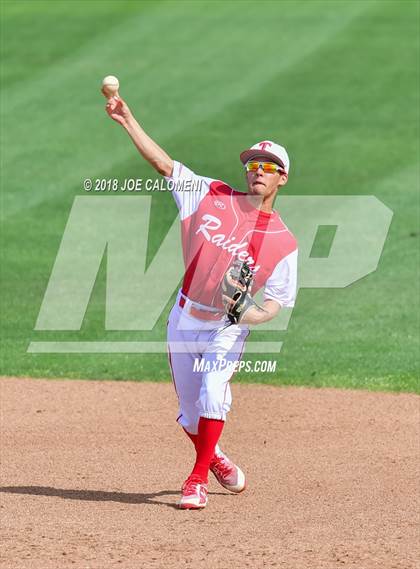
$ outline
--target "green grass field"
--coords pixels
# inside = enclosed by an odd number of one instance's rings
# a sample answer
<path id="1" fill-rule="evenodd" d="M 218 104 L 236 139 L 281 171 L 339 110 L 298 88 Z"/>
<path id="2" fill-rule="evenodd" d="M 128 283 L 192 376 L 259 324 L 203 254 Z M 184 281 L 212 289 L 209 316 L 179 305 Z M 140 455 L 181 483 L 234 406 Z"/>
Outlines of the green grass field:
<path id="1" fill-rule="evenodd" d="M 344 289 L 301 289 L 287 332 L 276 333 L 284 342 L 275 375 L 239 374 L 240 381 L 418 392 L 419 318 L 419 3 L 415 1 L 368 1 L 206 2 L 43 2 L 33 1 L 1 2 L 2 18 L 1 122 L 2 242 L 2 349 L 1 374 L 40 377 L 170 380 L 166 355 L 130 355 L 27 354 L 27 346 L 32 340 L 141 339 L 143 333 L 104 331 L 105 267 L 101 268 L 81 332 L 34 332 L 34 327 L 74 197 L 83 194 L 83 178 L 148 178 L 154 174 L 138 155 L 123 131 L 106 117 L 98 87 L 103 75 L 118 75 L 124 96 L 147 131 L 174 157 L 204 175 L 221 178 L 236 187 L 246 189 L 238 153 L 260 139 L 275 139 L 287 145 L 293 163 L 285 195 L 374 195 L 395 213 L 377 271 Z M 150 261 L 177 212 L 169 193 L 153 194 L 152 224 L 148 253 Z M 164 340 L 167 306 L 151 338 Z M 269 333 L 258 332 L 262 338 L 272 339 Z"/>

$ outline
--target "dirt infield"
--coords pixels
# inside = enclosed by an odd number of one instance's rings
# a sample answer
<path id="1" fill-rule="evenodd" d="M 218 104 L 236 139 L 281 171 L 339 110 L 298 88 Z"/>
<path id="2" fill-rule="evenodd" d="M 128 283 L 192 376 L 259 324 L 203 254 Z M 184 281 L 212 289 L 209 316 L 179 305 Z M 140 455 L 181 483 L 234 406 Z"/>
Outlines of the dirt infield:
<path id="1" fill-rule="evenodd" d="M 334 569 L 344 567 L 356 569 L 409 569 L 417 567 L 419 506 L 417 478 L 419 461 L 419 398 L 415 395 L 233 385 L 234 404 L 220 445 L 244 468 L 248 478 L 248 488 L 242 495 L 230 495 L 212 479 L 208 507 L 199 513 L 176 509 L 179 489 L 193 461 L 192 445 L 175 422 L 177 405 L 171 384 L 86 381 L 50 381 L 5 378 L 1 380 L 1 513 L 2 547 L 0 567 L 5 569 L 212 568 L 274 567 L 296 569 Z"/>

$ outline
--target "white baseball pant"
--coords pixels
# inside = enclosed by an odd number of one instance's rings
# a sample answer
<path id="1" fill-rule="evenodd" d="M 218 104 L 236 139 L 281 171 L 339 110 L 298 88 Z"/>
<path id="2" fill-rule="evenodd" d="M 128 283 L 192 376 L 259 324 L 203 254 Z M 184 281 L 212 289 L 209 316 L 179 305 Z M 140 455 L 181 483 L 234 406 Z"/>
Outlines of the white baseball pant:
<path id="1" fill-rule="evenodd" d="M 167 330 L 168 354 L 172 376 L 179 403 L 179 416 L 177 420 L 188 432 L 196 435 L 200 416 L 226 421 L 226 415 L 230 409 L 232 400 L 229 381 L 234 372 L 234 364 L 241 359 L 245 340 L 249 333 L 249 328 L 245 325 L 231 325 L 223 314 L 216 320 L 204 320 L 191 315 L 189 311 L 203 305 L 192 302 L 179 291 L 176 301 L 169 315 Z"/>

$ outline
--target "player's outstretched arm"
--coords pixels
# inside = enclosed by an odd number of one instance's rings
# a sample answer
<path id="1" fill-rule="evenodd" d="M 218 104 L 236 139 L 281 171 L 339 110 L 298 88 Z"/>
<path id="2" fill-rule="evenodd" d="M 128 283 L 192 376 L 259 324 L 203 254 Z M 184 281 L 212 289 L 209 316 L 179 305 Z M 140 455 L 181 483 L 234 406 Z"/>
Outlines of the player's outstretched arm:
<path id="1" fill-rule="evenodd" d="M 108 99 L 106 107 L 106 111 L 111 118 L 123 126 L 128 133 L 140 153 L 161 175 L 170 176 L 173 170 L 173 160 L 156 142 L 149 137 L 141 127 L 130 110 L 128 106 L 122 98 L 116 95 Z"/>

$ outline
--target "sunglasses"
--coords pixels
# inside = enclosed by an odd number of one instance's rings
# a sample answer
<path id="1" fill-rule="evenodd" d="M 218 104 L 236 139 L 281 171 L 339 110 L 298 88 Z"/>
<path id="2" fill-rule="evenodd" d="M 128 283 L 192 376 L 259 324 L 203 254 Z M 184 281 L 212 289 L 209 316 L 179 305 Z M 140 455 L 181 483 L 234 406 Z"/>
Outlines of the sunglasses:
<path id="1" fill-rule="evenodd" d="M 284 171 L 280 165 L 272 162 L 268 162 L 248 161 L 245 166 L 247 172 L 256 172 L 261 167 L 264 173 L 268 173 L 273 174 L 277 172 L 284 173 Z"/>

